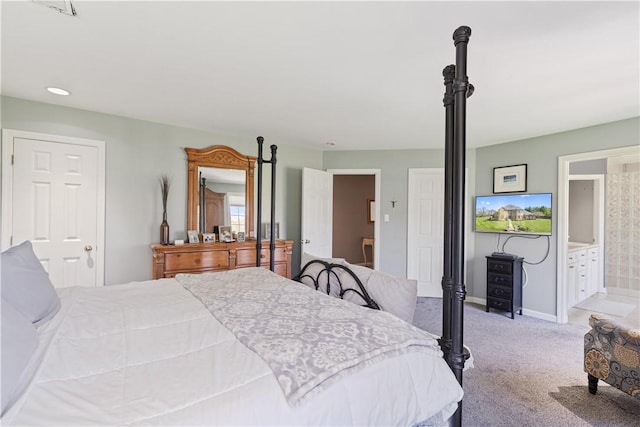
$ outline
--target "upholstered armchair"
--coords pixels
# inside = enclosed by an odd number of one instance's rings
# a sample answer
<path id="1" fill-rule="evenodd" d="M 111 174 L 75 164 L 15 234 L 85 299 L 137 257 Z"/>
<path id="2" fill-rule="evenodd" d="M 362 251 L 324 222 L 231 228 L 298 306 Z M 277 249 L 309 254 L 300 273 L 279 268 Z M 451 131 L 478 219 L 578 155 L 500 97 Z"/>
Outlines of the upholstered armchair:
<path id="1" fill-rule="evenodd" d="M 596 394 L 599 379 L 631 395 L 640 399 L 640 330 L 632 329 L 621 324 L 612 319 L 600 314 L 592 314 L 588 322 L 592 329 L 584 335 L 584 370 L 588 373 L 589 388 L 590 394 Z"/>

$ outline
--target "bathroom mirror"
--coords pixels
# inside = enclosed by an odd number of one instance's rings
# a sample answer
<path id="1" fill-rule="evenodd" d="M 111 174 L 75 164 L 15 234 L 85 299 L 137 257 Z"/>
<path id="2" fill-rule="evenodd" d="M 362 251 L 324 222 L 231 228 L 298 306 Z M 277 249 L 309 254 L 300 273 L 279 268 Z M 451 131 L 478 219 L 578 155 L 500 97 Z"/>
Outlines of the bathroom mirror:
<path id="1" fill-rule="evenodd" d="M 217 145 L 202 149 L 186 148 L 188 167 L 187 218 L 187 230 L 196 230 L 200 233 L 212 233 L 214 226 L 232 226 L 233 231 L 243 231 L 248 236 L 254 236 L 254 213 L 253 209 L 254 191 L 254 172 L 256 157 L 245 155 L 228 146 Z"/>

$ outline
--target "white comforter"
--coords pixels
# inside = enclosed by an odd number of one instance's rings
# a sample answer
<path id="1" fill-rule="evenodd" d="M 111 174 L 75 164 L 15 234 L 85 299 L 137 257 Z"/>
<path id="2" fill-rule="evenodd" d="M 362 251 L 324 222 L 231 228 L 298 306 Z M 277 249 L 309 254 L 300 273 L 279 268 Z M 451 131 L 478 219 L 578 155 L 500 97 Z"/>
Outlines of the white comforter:
<path id="1" fill-rule="evenodd" d="M 453 412 L 463 393 L 443 358 L 421 353 L 411 353 L 395 356 L 364 368 L 331 385 L 302 405 L 290 406 L 268 365 L 258 356 L 243 345 L 205 309 L 201 303 L 172 278 L 96 289 L 74 288 L 59 290 L 63 306 L 54 319 L 39 329 L 41 343 L 38 354 L 42 361 L 23 397 L 3 416 L 2 425 L 354 425 L 410 425 L 427 419 L 441 425 Z"/>

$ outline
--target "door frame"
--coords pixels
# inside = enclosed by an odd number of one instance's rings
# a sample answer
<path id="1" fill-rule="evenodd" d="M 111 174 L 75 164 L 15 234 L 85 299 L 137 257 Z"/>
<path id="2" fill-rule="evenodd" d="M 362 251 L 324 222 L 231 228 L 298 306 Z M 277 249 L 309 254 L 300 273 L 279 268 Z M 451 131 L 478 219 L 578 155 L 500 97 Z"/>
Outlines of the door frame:
<path id="1" fill-rule="evenodd" d="M 97 148 L 97 176 L 96 239 L 95 257 L 96 263 L 96 287 L 104 286 L 105 235 L 105 173 L 106 169 L 105 142 L 100 140 L 95 140 L 18 130 L 10 129 L 2 129 L 2 147 L 1 164 L 2 170 L 1 174 L 2 180 L 0 191 L 1 208 L 2 216 L 0 220 L 0 250 L 6 250 L 13 244 L 12 239 L 13 221 L 11 207 L 13 196 L 13 156 L 14 152 L 13 143 L 14 138 L 19 138 L 41 140 L 56 143 L 62 143 L 93 147 Z"/>
<path id="2" fill-rule="evenodd" d="M 578 161 L 592 160 L 624 155 L 629 155 L 637 153 L 639 149 L 637 146 L 631 146 L 619 148 L 582 153 L 560 156 L 558 158 L 558 187 L 557 216 L 558 220 L 556 246 L 557 255 L 556 272 L 557 290 L 556 299 L 557 303 L 556 310 L 556 323 L 568 323 L 567 290 L 566 276 L 567 264 L 568 238 L 568 218 L 570 163 Z M 603 247 L 606 242 L 601 242 L 600 255 L 604 254 Z"/>
<path id="3" fill-rule="evenodd" d="M 374 246 L 373 250 L 374 254 L 374 269 L 379 269 L 380 267 L 379 257 L 380 251 L 379 249 L 380 245 L 379 239 L 380 233 L 380 221 L 381 173 L 381 169 L 327 169 L 327 171 L 333 175 L 374 175 L 375 210 L 374 215 Z"/>

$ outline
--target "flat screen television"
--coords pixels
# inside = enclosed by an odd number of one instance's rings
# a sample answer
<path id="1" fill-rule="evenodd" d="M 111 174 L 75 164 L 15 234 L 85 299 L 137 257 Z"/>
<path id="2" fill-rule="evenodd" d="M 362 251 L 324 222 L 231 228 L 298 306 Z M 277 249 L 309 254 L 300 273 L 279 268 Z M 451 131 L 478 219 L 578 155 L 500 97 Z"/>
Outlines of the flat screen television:
<path id="1" fill-rule="evenodd" d="M 552 193 L 543 193 L 527 194 L 519 193 L 517 194 L 498 194 L 483 196 L 477 196 L 475 200 L 475 232 L 481 232 L 544 235 L 551 235 L 552 229 Z"/>

